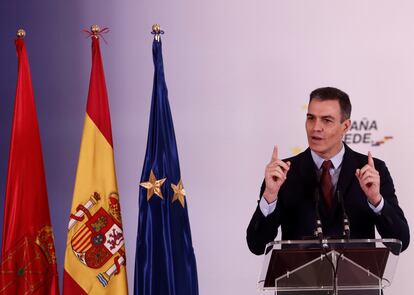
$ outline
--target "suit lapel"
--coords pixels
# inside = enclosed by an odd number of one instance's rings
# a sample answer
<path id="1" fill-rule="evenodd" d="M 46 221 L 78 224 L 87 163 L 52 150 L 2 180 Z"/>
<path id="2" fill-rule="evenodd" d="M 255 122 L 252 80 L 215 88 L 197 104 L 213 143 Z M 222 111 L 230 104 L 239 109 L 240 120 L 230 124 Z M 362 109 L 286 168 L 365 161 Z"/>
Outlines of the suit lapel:
<path id="1" fill-rule="evenodd" d="M 310 149 L 308 147 L 307 149 L 304 153 L 304 156 L 301 162 L 300 169 L 300 173 L 303 180 L 305 192 L 308 192 L 313 198 L 315 188 L 318 182 L 317 178 L 315 165 L 311 155 Z"/>
<path id="2" fill-rule="evenodd" d="M 358 167 L 357 163 L 353 154 L 354 153 L 348 146 L 344 144 L 345 149 L 345 153 L 343 158 L 342 165 L 337 185 L 337 191 L 339 190 L 344 198 L 347 194 L 347 192 L 353 180 L 355 180 L 355 172 Z"/>

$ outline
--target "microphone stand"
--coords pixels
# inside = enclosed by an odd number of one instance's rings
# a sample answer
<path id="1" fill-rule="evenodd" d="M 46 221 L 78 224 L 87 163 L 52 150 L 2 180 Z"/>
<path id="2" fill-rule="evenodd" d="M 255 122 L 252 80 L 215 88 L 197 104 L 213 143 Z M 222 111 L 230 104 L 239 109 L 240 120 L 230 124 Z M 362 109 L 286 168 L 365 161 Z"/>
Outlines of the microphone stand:
<path id="1" fill-rule="evenodd" d="M 346 212 L 344 202 L 343 197 L 340 191 L 338 189 L 337 191 L 337 198 L 339 203 L 340 203 L 343 214 L 343 234 L 346 239 L 349 240 L 350 236 L 350 225 L 349 218 Z"/>
<path id="2" fill-rule="evenodd" d="M 319 208 L 319 204 L 320 194 L 318 186 L 317 188 L 316 186 L 314 195 L 315 205 L 315 214 L 316 218 L 315 235 L 319 240 L 322 246 L 322 248 L 326 249 L 328 246 L 325 239 L 324 238 L 323 232 L 322 225 Z"/>

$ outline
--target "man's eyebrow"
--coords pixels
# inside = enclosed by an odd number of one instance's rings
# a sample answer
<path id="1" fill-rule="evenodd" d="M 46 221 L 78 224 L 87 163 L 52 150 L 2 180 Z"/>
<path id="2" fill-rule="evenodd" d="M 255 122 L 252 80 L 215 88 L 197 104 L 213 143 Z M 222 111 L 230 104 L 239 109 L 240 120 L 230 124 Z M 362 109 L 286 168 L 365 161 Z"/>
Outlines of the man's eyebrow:
<path id="1" fill-rule="evenodd" d="M 335 119 L 335 117 L 331 115 L 326 115 L 324 116 L 320 116 L 320 118 L 325 119 Z M 309 117 L 317 117 L 317 116 L 311 113 L 307 113 L 306 116 Z"/>
<path id="2" fill-rule="evenodd" d="M 334 117 L 330 115 L 325 115 L 327 116 L 322 116 L 322 119 L 336 119 Z"/>

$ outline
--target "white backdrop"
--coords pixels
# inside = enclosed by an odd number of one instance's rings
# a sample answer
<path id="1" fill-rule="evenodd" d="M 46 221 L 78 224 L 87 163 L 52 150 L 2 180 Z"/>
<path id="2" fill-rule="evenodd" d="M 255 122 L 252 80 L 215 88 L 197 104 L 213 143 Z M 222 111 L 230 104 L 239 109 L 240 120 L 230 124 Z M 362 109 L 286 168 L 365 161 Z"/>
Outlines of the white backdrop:
<path id="1" fill-rule="evenodd" d="M 136 195 L 138 174 L 144 153 L 145 132 L 147 125 L 152 74 L 149 70 L 145 73 L 142 68 L 152 68 L 148 32 L 153 22 L 160 22 L 166 32 L 163 38 L 165 67 L 180 156 L 183 180 L 187 191 L 194 246 L 196 253 L 201 294 L 256 294 L 256 281 L 262 258 L 249 253 L 245 240 L 245 230 L 255 206 L 266 163 L 270 159 L 273 144 L 278 143 L 283 157 L 291 156 L 294 149 L 304 149 L 306 145 L 304 126 L 308 95 L 314 88 L 331 85 L 343 89 L 350 95 L 354 110 L 351 117 L 357 121 L 375 121 L 378 130 L 353 130 L 352 134 L 370 133 L 371 140 L 378 140 L 388 135 L 394 138 L 377 147 L 367 144 L 352 144 L 353 148 L 364 153 L 371 149 L 373 155 L 386 161 L 393 177 L 401 205 L 409 221 L 414 211 L 414 203 L 411 198 L 414 187 L 411 177 L 414 123 L 412 117 L 414 90 L 414 24 L 412 20 L 413 3 L 409 1 L 223 1 L 213 0 L 204 2 L 186 1 L 155 4 L 153 13 L 140 14 L 141 5 L 129 0 L 129 6 L 117 8 L 124 21 L 123 27 L 140 29 L 141 38 L 130 38 L 127 47 L 120 45 L 119 52 L 107 54 L 106 58 L 118 60 L 113 70 L 120 75 L 111 80 L 116 86 L 122 82 L 123 89 L 112 90 L 111 97 L 124 97 L 124 102 L 113 102 L 113 119 L 117 156 L 118 172 L 126 219 L 136 219 L 137 208 Z M 414 256 L 412 247 L 402 254 L 393 285 L 386 294 L 410 294 L 410 269 Z M 128 145 L 123 143 L 126 123 L 141 127 Z M 127 224 L 129 262 L 135 258 L 133 253 L 135 227 Z M 135 154 L 139 169 L 125 156 Z M 138 74 L 123 75 L 128 67 Z M 115 38 L 126 39 L 129 34 L 124 31 L 124 36 Z M 141 18 L 132 17 L 137 11 Z M 132 275 L 131 262 L 128 269 Z M 138 99 L 134 93 L 142 94 Z M 136 116 L 137 109 L 142 116 Z"/>

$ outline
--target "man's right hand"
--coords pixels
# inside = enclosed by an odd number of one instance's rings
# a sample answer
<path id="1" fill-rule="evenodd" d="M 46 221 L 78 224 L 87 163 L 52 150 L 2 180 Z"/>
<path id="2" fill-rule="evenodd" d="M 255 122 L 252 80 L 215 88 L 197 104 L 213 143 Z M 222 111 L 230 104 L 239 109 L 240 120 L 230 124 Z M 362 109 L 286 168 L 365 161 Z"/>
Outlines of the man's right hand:
<path id="1" fill-rule="evenodd" d="M 290 168 L 290 162 L 284 162 L 278 158 L 278 148 L 275 144 L 273 151 L 270 163 L 266 166 L 265 173 L 265 183 L 266 187 L 263 196 L 269 204 L 277 200 L 278 193 L 280 188 L 286 179 L 288 172 Z"/>

